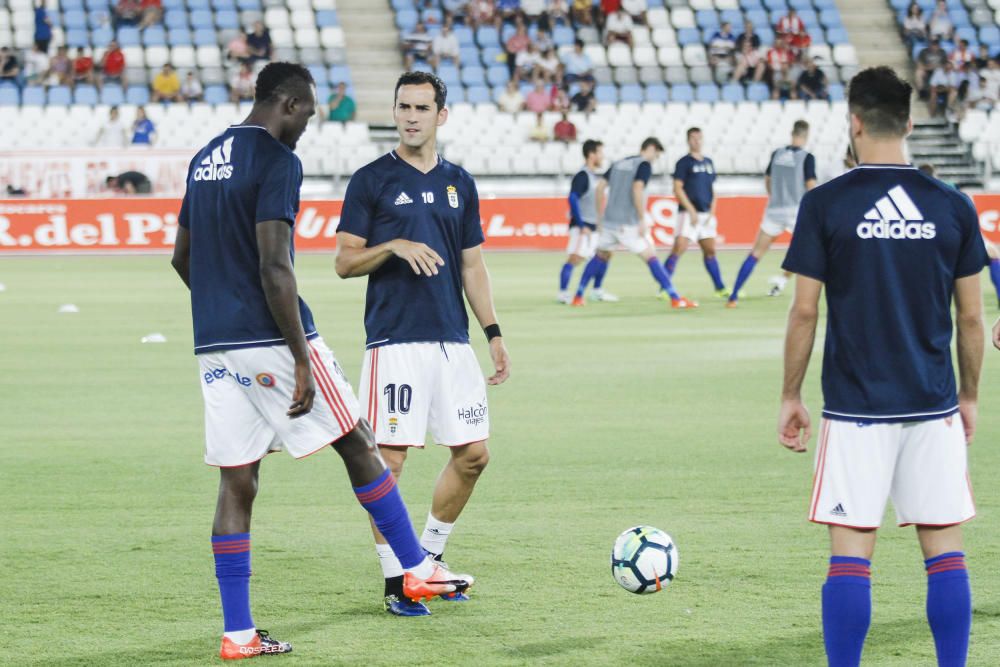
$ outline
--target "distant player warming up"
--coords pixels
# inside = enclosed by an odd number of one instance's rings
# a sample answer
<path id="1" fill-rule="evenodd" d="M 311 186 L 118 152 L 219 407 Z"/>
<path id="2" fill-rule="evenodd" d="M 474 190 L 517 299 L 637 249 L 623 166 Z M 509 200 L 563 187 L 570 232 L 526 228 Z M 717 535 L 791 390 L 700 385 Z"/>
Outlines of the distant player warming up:
<path id="1" fill-rule="evenodd" d="M 586 166 L 573 177 L 569 199 L 570 215 L 569 238 L 567 248 L 568 259 L 560 271 L 560 290 L 557 301 L 568 304 L 573 300 L 568 288 L 574 267 L 583 261 L 591 259 L 595 253 L 597 241 L 596 226 L 598 218 L 597 211 L 603 207 L 603 202 L 597 202 L 597 184 L 600 178 L 597 172 L 603 162 L 603 143 L 593 140 L 586 140 L 583 144 L 583 152 Z M 605 263 L 604 271 L 595 276 L 592 297 L 599 301 L 619 301 L 616 296 L 603 291 L 602 286 L 607 266 Z"/>
<path id="2" fill-rule="evenodd" d="M 717 235 L 716 200 L 713 189 L 716 174 L 713 161 L 702 154 L 703 134 L 699 128 L 693 127 L 687 130 L 688 153 L 676 163 L 673 175 L 674 191 L 679 206 L 677 227 L 673 249 L 664 264 L 668 274 L 673 277 L 677 264 L 691 242 L 696 242 L 701 246 L 704 265 L 713 282 L 716 295 L 723 298 L 729 296 L 723 281 L 716 254 L 715 240 Z"/>
<path id="3" fill-rule="evenodd" d="M 971 596 L 960 525 L 975 515 L 967 464 L 967 448 L 975 432 L 984 336 L 980 275 L 986 256 L 975 208 L 966 196 L 906 164 L 903 139 L 909 134 L 911 87 L 887 67 L 867 68 L 852 79 L 849 90 L 850 138 L 859 167 L 807 193 L 802 199 L 794 236 L 782 268 L 797 274 L 794 301 L 789 313 L 784 356 L 784 381 L 778 427 L 779 442 L 792 451 L 805 452 L 812 424 L 800 391 L 814 342 L 820 292 L 826 289 L 827 319 L 822 375 L 824 401 L 809 519 L 829 526 L 831 553 L 828 576 L 822 590 L 822 619 L 825 648 L 831 667 L 858 666 L 871 619 L 871 559 L 887 499 L 891 497 L 900 526 L 915 525 L 927 573 L 926 613 L 940 666 L 965 666 L 972 619 Z M 951 351 L 954 299 L 959 383 L 957 391 Z"/>
<path id="4" fill-rule="evenodd" d="M 416 599 L 465 590 L 472 581 L 458 578 L 424 555 L 392 476 L 378 456 L 370 426 L 361 418 L 358 403 L 333 354 L 318 335 L 309 307 L 298 297 L 293 265 L 293 228 L 299 203 L 302 167 L 293 150 L 315 110 L 315 88 L 309 71 L 299 65 L 281 62 L 268 64 L 257 77 L 254 107 L 245 121 L 224 131 L 194 156 L 189 169 L 172 264 L 191 292 L 195 349 L 205 407 L 206 463 L 220 468 L 221 479 L 211 539 L 223 611 L 224 631 L 220 652 L 222 659 L 238 659 L 291 651 L 291 646 L 255 629 L 249 601 L 251 511 L 258 486 L 259 461 L 269 452 L 284 449 L 298 459 L 331 445 L 342 458 L 358 500 L 389 539 L 405 567 L 404 594 Z M 322 400 L 314 401 L 317 386 Z"/>
<path id="5" fill-rule="evenodd" d="M 645 218 L 646 187 L 652 174 L 652 163 L 662 155 L 663 148 L 658 139 L 651 137 L 642 142 L 640 154 L 614 162 L 597 185 L 597 202 L 603 201 L 608 191 L 606 206 L 602 212 L 598 206 L 598 241 L 596 254 L 585 267 L 572 306 L 584 306 L 584 294 L 591 279 L 604 275 L 614 250 L 620 245 L 639 256 L 648 266 L 654 278 L 665 293 L 669 295 L 673 307 L 682 309 L 697 307 L 697 303 L 684 298 L 676 292 L 666 271 L 657 258 L 653 244 L 649 237 Z"/>
<path id="6" fill-rule="evenodd" d="M 495 314 L 490 280 L 481 250 L 483 236 L 476 185 L 467 171 L 441 158 L 436 151 L 436 129 L 447 121 L 446 86 L 434 75 L 410 71 L 397 80 L 393 115 L 400 138 L 398 148 L 355 172 L 348 186 L 338 233 L 337 275 L 344 278 L 368 275 L 365 321 L 367 340 L 361 383 L 362 401 L 383 457 L 396 477 L 400 476 L 410 447 L 423 448 L 428 427 L 437 443 L 450 448 L 450 458 L 436 482 L 431 508 L 421 540 L 422 548 L 440 563 L 448 538 L 488 461 L 489 420 L 485 379 L 470 342 L 464 295 L 486 335 L 495 371 L 488 381 L 492 385 L 502 384 L 510 374 L 510 361 Z M 384 609 L 399 616 L 422 616 L 430 613 L 424 605 L 410 600 L 404 589 L 403 556 L 380 526 L 374 523 L 376 548 L 385 580 Z M 444 599 L 465 600 L 464 592 L 458 591 Z"/>
<path id="7" fill-rule="evenodd" d="M 740 291 L 756 265 L 770 247 L 774 240 L 785 231 L 793 232 L 799 204 L 804 193 L 815 187 L 817 182 L 814 156 L 803 148 L 808 143 L 809 125 L 804 119 L 794 122 L 790 145 L 776 150 L 772 155 L 765 173 L 765 184 L 769 197 L 763 220 L 752 250 L 739 269 L 727 307 L 736 307 Z M 771 296 L 779 294 L 784 287 L 788 275 L 772 278 Z"/>

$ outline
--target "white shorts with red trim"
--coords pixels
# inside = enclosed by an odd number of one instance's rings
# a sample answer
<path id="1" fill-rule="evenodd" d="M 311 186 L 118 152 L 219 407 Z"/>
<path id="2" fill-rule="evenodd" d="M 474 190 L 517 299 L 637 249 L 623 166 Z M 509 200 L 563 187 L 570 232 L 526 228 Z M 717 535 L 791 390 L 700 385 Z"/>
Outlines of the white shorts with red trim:
<path id="1" fill-rule="evenodd" d="M 678 212 L 678 217 L 677 230 L 676 234 L 678 238 L 684 237 L 693 242 L 698 242 L 702 240 L 713 239 L 717 238 L 717 219 L 709 212 L 699 212 L 694 220 L 686 210 L 682 209 Z"/>
<path id="2" fill-rule="evenodd" d="M 256 347 L 198 354 L 205 409 L 206 441 L 205 462 L 213 466 L 234 467 L 248 464 L 263 458 L 267 453 L 284 449 L 297 459 L 309 455 L 338 439 L 353 429 L 360 417 L 358 401 L 331 351 L 319 337 L 309 342 L 316 394 L 311 413 L 291 420 L 286 414 L 295 388 L 294 361 L 287 346 Z"/>
<path id="3" fill-rule="evenodd" d="M 488 439 L 489 433 L 489 417 L 484 376 L 471 345 L 464 343 L 419 342 L 384 345 L 366 350 L 360 386 L 360 392 L 365 414 L 372 426 L 378 444 L 389 446 L 423 447 L 429 429 L 436 443 L 446 446 L 460 446 Z"/>
<path id="4" fill-rule="evenodd" d="M 598 236 L 597 232 L 586 228 L 582 228 L 578 226 L 569 227 L 568 235 L 567 254 L 579 256 L 585 259 L 589 259 L 594 256 L 597 248 Z"/>
<path id="5" fill-rule="evenodd" d="M 967 449 L 961 417 L 955 414 L 947 418 L 907 423 L 875 423 L 823 420 L 816 456 L 815 476 L 809 518 L 813 522 L 874 530 L 881 525 L 887 499 L 891 497 L 899 525 L 947 526 L 962 523 L 976 515 L 967 469 Z"/>

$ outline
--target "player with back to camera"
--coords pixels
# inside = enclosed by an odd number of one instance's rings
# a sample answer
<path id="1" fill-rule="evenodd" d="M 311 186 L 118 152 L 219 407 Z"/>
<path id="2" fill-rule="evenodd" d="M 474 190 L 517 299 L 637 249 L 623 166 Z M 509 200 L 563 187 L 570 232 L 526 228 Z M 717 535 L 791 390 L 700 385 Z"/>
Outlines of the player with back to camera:
<path id="1" fill-rule="evenodd" d="M 765 173 L 765 184 L 768 195 L 768 202 L 760 229 L 752 249 L 739 271 L 726 307 L 736 307 L 740 291 L 756 265 L 770 247 L 774 240 L 785 231 L 793 232 L 799 204 L 803 195 L 817 185 L 815 157 L 804 149 L 809 137 L 809 124 L 804 119 L 794 122 L 790 144 L 773 152 Z M 774 297 L 783 289 L 788 276 L 784 275 L 773 279 L 772 290 L 768 293 Z"/>
<path id="2" fill-rule="evenodd" d="M 586 165 L 572 178 L 570 194 L 568 198 L 570 211 L 569 239 L 567 246 L 568 257 L 560 272 L 560 291 L 556 301 L 566 304 L 572 303 L 572 296 L 568 289 L 574 267 L 580 263 L 593 257 L 595 252 L 598 239 L 596 231 L 599 210 L 603 209 L 604 202 L 597 199 L 597 185 L 601 177 L 598 172 L 604 158 L 602 141 L 586 140 L 582 147 Z M 606 263 L 601 267 L 603 271 L 594 276 L 594 289 L 591 297 L 599 301 L 618 301 L 617 297 L 604 291 L 602 287 L 607 267 Z"/>
<path id="3" fill-rule="evenodd" d="M 927 572 L 926 615 L 934 638 L 939 666 L 965 665 L 972 617 L 970 588 L 960 525 L 976 514 L 968 480 L 967 447 L 975 433 L 984 330 L 979 276 L 986 257 L 975 208 L 965 195 L 918 171 L 905 160 L 904 140 L 912 127 L 910 116 L 911 87 L 886 66 L 866 69 L 854 77 L 849 86 L 850 140 L 859 164 L 855 169 L 805 194 L 801 202 L 795 232 L 782 268 L 798 275 L 785 338 L 784 381 L 778 427 L 779 442 L 792 451 L 805 452 L 812 422 L 801 398 L 801 387 L 814 341 L 820 293 L 825 287 L 828 312 L 822 375 L 824 402 L 809 520 L 830 526 L 831 562 L 822 594 L 823 635 L 830 666 L 858 666 L 871 618 L 870 564 L 887 497 L 892 499 L 900 525 L 915 525 Z M 957 391 L 951 351 L 954 299 L 959 383 Z"/>
<path id="4" fill-rule="evenodd" d="M 471 582 L 457 577 L 427 557 L 420 547 L 394 479 L 378 455 L 369 423 L 361 419 L 357 400 L 332 353 L 319 336 L 309 307 L 298 296 L 293 264 L 293 231 L 303 170 L 293 151 L 315 110 L 315 90 L 310 72 L 300 65 L 278 62 L 267 65 L 257 78 L 255 104 L 246 120 L 225 130 L 198 152 L 190 164 L 172 264 L 191 292 L 195 347 L 205 405 L 206 463 L 220 468 L 220 487 L 211 538 L 224 618 L 224 632 L 220 653 L 222 659 L 238 659 L 291 651 L 291 646 L 255 629 L 249 602 L 251 512 L 258 485 L 259 461 L 269 452 L 284 449 L 299 459 L 330 445 L 341 456 L 357 498 L 393 544 L 406 568 L 404 594 L 417 598 L 463 591 Z"/>
<path id="5" fill-rule="evenodd" d="M 672 175 L 675 195 L 679 205 L 674 247 L 663 265 L 669 276 L 673 277 L 677 264 L 691 242 L 697 242 L 702 249 L 704 265 L 712 280 L 716 296 L 721 298 L 728 297 L 729 293 L 725 288 L 716 254 L 717 220 L 716 214 L 717 204 L 713 186 L 716 176 L 713 160 L 703 155 L 703 133 L 698 127 L 690 127 L 686 134 L 690 152 L 678 160 Z"/>
<path id="6" fill-rule="evenodd" d="M 337 237 L 336 271 L 341 278 L 368 276 L 365 324 L 367 339 L 361 385 L 361 398 L 383 457 L 396 477 L 401 473 L 410 447 L 423 448 L 428 427 L 437 443 L 449 447 L 450 457 L 438 479 L 420 545 L 440 563 L 449 536 L 488 461 L 489 420 L 485 380 L 470 341 L 464 295 L 485 333 L 495 370 L 487 383 L 501 385 L 510 375 L 510 360 L 497 321 L 490 282 L 481 247 L 483 240 L 476 183 L 466 170 L 441 158 L 436 151 L 436 129 L 447 121 L 446 86 L 435 75 L 409 71 L 397 80 L 393 113 L 400 140 L 397 148 L 354 173 L 348 186 Z M 402 556 L 375 525 L 376 550 L 385 578 L 384 607 L 388 613 L 404 616 L 428 615 L 427 607 L 404 596 Z M 466 600 L 464 593 L 458 591 L 444 599 Z"/>
<path id="7" fill-rule="evenodd" d="M 598 235 L 597 252 L 584 269 L 572 306 L 584 306 L 584 294 L 591 279 L 606 273 L 613 251 L 620 245 L 641 258 L 648 266 L 654 278 L 662 290 L 670 296 L 672 307 L 682 309 L 697 307 L 697 303 L 680 296 L 675 290 L 667 273 L 656 257 L 655 249 L 649 236 L 645 213 L 646 209 L 646 187 L 652 175 L 652 165 L 663 153 L 662 144 L 654 137 L 649 137 L 642 144 L 639 154 L 616 161 L 598 182 L 596 194 L 597 202 L 605 201 L 605 192 L 609 192 L 603 212 L 598 206 Z"/>

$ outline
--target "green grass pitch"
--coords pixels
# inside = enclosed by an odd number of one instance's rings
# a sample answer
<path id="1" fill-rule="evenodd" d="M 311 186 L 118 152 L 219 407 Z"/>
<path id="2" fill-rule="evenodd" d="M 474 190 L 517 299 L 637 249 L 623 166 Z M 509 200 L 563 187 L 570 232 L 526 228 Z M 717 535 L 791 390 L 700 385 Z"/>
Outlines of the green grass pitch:
<path id="1" fill-rule="evenodd" d="M 452 564 L 479 577 L 470 604 L 433 603 L 430 619 L 394 619 L 380 611 L 381 579 L 364 514 L 355 501 L 338 456 L 322 453 L 298 463 L 283 453 L 265 459 L 254 520 L 252 598 L 256 623 L 295 645 L 292 655 L 264 659 L 270 665 L 823 665 L 818 600 L 828 557 L 825 531 L 805 521 L 815 441 L 806 456 L 785 452 L 775 440 L 784 320 L 790 297 L 765 298 L 766 278 L 776 272 L 779 255 L 773 252 L 756 270 L 740 310 L 728 311 L 715 299 L 697 253 L 683 259 L 676 279 L 681 290 L 703 304 L 698 312 L 673 312 L 655 298 L 646 266 L 625 254 L 615 257 L 605 286 L 623 300 L 573 309 L 554 303 L 560 254 L 489 254 L 499 314 L 514 362 L 511 381 L 490 391 L 493 460 L 454 534 L 446 556 Z M 216 663 L 221 621 L 209 539 L 218 474 L 202 463 L 202 409 L 185 292 L 164 256 L 124 258 L 6 258 L 0 261 L 0 337 L 2 456 L 0 479 L 0 617 L 4 636 L 1 663 L 13 665 L 192 665 Z M 994 478 L 1000 463 L 1000 351 L 986 352 L 978 436 L 970 455 L 979 516 L 965 531 L 975 602 L 971 665 L 1000 665 L 1000 490 Z M 932 665 L 934 648 L 924 617 L 925 573 L 912 529 L 897 529 L 888 514 L 874 562 L 874 619 L 865 655 L 865 665 Z M 329 256 L 301 256 L 299 262 L 300 291 L 311 305 L 326 339 L 355 383 L 362 358 L 364 280 L 339 281 Z M 643 522 L 671 532 L 680 549 L 679 577 L 664 593 L 633 597 L 614 584 L 609 571 L 609 550 L 618 532 Z M 427 511 L 432 483 L 447 454 L 434 447 L 412 455 L 401 485 L 419 530 Z M 819 414 L 818 345 L 805 395 L 814 418 Z M 744 253 L 722 254 L 725 278 L 731 281 Z M 139 344 L 142 335 L 165 333 L 167 344 Z M 475 330 L 472 338 L 486 367 L 485 341 Z M 996 307 L 984 275 L 989 324 Z M 64 302 L 79 305 L 78 314 L 56 314 Z"/>

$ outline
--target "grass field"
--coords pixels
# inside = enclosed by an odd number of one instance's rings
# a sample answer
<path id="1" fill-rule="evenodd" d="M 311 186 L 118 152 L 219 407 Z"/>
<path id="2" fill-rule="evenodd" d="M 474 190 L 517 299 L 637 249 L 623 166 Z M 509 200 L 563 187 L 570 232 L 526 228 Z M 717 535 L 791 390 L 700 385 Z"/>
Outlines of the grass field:
<path id="1" fill-rule="evenodd" d="M 431 619 L 394 619 L 380 612 L 381 578 L 364 515 L 356 504 L 340 461 L 332 452 L 296 462 L 282 453 L 265 460 L 254 520 L 253 613 L 258 624 L 295 645 L 294 653 L 265 661 L 291 665 L 822 665 L 818 592 L 826 572 L 826 531 L 805 521 L 813 458 L 781 450 L 774 437 L 786 297 L 761 297 L 779 258 L 773 254 L 757 269 L 742 308 L 728 312 L 713 298 L 698 255 L 684 258 L 676 280 L 683 292 L 703 301 L 699 312 L 671 312 L 655 299 L 646 268 L 630 257 L 616 257 L 605 286 L 623 301 L 571 309 L 553 303 L 559 255 L 489 255 L 500 316 L 514 363 L 511 381 L 490 391 L 493 460 L 451 540 L 447 560 L 480 580 L 470 604 L 433 603 Z M 0 618 L 5 636 L 2 665 L 192 665 L 216 662 L 221 620 L 209 540 L 218 473 L 202 464 L 202 412 L 186 294 L 164 257 L 0 259 L 0 348 L 3 467 L 0 476 Z M 1000 488 L 994 480 L 1000 461 L 1000 353 L 989 350 L 984 370 L 980 431 L 970 456 L 979 514 L 965 532 L 976 605 L 970 665 L 1000 665 Z M 923 614 L 925 574 L 912 529 L 896 529 L 889 516 L 874 561 L 874 617 L 865 664 L 907 666 L 934 664 L 933 645 Z M 326 255 L 299 259 L 300 290 L 350 377 L 357 380 L 362 353 L 363 281 L 339 281 Z M 626 594 L 610 578 L 607 554 L 617 533 L 640 522 L 670 531 L 680 548 L 679 578 L 666 592 L 643 597 Z M 411 457 L 401 487 L 420 529 L 445 451 L 433 448 Z M 815 418 L 820 409 L 817 354 L 807 382 L 807 400 Z M 140 337 L 155 331 L 167 335 L 167 344 L 140 344 Z M 729 281 L 743 254 L 721 257 Z M 56 314 L 64 302 L 79 305 L 79 314 Z M 474 331 L 473 341 L 486 362 L 484 339 Z"/>

